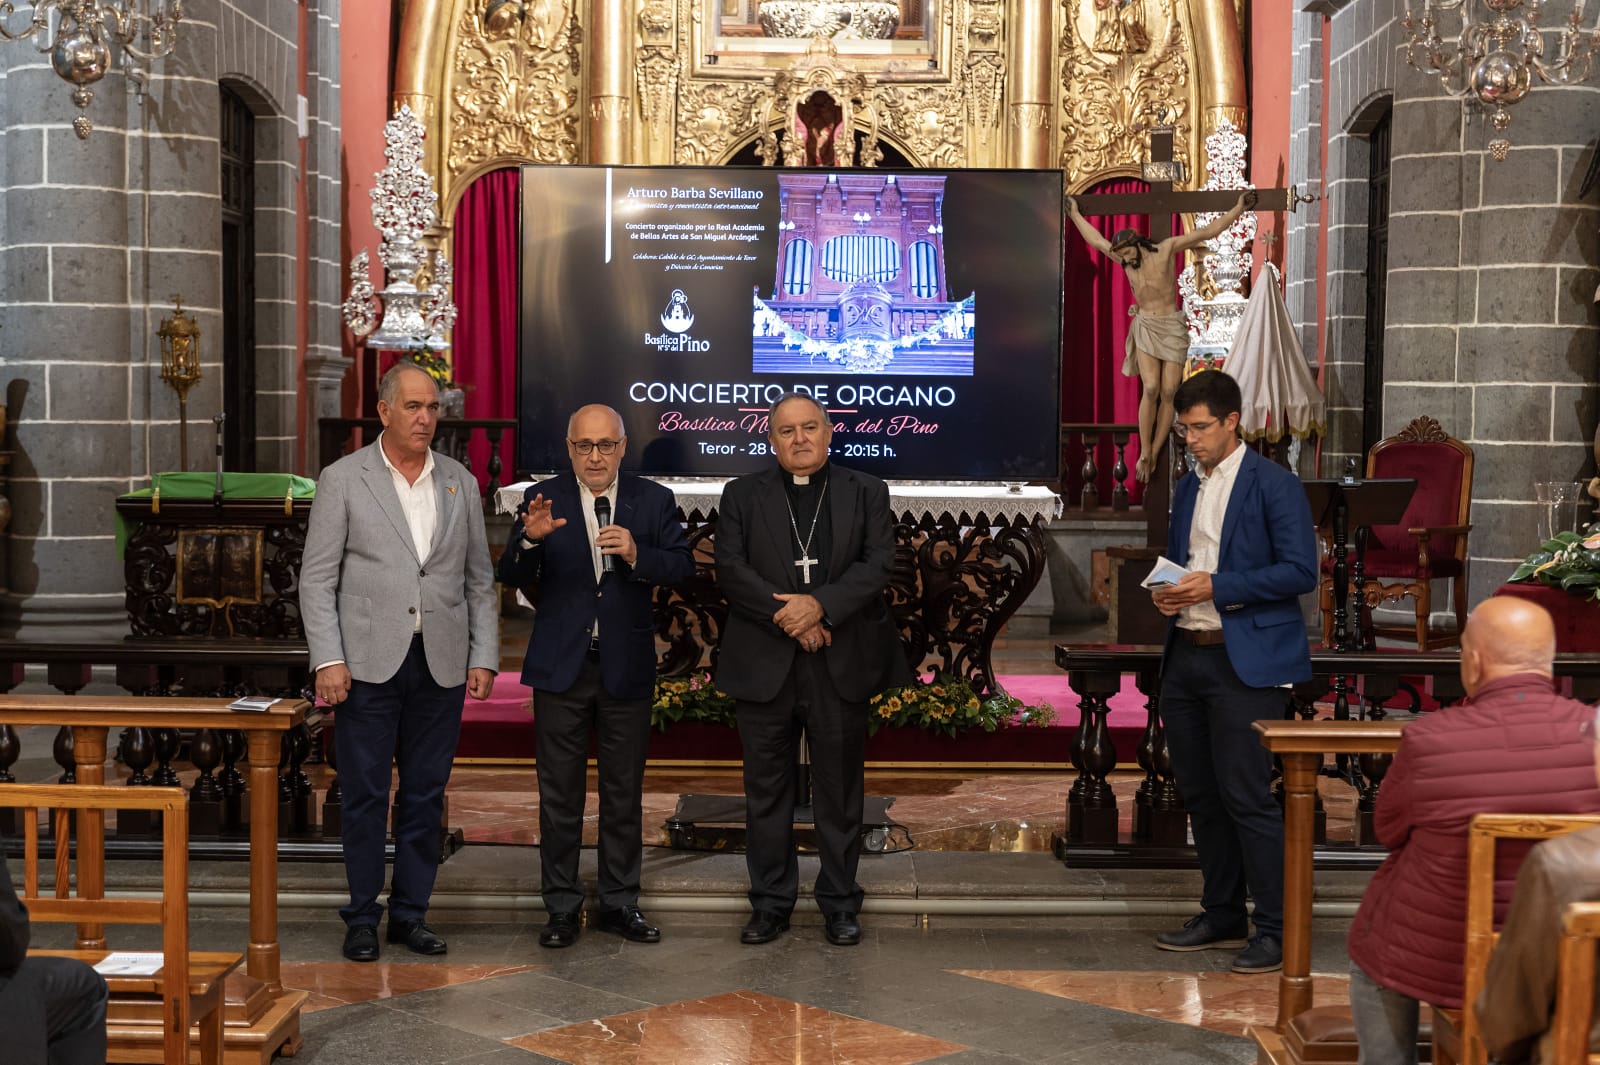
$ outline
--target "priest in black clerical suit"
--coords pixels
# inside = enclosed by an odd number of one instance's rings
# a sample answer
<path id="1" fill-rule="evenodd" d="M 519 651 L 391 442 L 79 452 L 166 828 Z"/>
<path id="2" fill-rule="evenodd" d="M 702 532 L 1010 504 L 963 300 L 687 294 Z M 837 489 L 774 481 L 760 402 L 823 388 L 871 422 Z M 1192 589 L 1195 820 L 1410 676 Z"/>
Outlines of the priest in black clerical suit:
<path id="1" fill-rule="evenodd" d="M 769 439 L 781 468 L 739 477 L 726 486 L 719 505 L 715 550 L 717 581 L 730 606 L 716 670 L 716 686 L 734 699 L 743 749 L 747 818 L 747 859 L 753 915 L 740 934 L 744 943 L 765 943 L 786 930 L 799 888 L 793 829 L 799 739 L 803 731 L 809 749 L 815 822 L 821 868 L 814 891 L 830 943 L 850 946 L 860 940 L 858 917 L 863 893 L 856 881 L 864 791 L 863 772 L 868 700 L 879 691 L 910 681 L 906 658 L 883 596 L 893 565 L 894 535 L 887 486 L 878 478 L 828 463 L 831 428 L 825 410 L 805 395 L 785 395 L 769 411 Z"/>

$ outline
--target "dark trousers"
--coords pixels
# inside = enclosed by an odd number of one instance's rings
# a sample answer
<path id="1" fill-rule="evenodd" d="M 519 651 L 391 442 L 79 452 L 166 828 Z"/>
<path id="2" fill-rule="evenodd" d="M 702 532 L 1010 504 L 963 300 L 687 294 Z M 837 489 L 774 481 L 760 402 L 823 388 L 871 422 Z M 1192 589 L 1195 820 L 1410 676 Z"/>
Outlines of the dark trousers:
<path id="1" fill-rule="evenodd" d="M 104 979 L 86 964 L 71 959 L 28 957 L 9 979 L 0 979 L 0 1043 L 0 1059 L 15 1065 L 104 1065 L 107 1059 L 106 986 Z"/>
<path id="2" fill-rule="evenodd" d="M 340 911 L 348 925 L 376 925 L 384 910 L 376 900 L 383 887 L 392 762 L 397 770 L 394 873 L 388 903 L 391 921 L 421 920 L 426 914 L 439 863 L 443 797 L 457 747 L 466 683 L 443 688 L 431 678 L 420 633 L 398 672 L 383 683 L 353 681 L 346 701 L 337 707 L 335 736 L 339 779 L 343 790 L 342 843 L 351 902 Z"/>
<path id="3" fill-rule="evenodd" d="M 746 859 L 751 886 L 749 896 L 753 909 L 790 914 L 798 893 L 798 863 L 793 829 L 799 743 L 803 731 L 809 749 L 814 819 L 821 866 L 813 897 L 824 914 L 859 912 L 864 892 L 856 881 L 861 845 L 860 832 L 863 812 L 866 703 L 845 702 L 836 691 L 822 654 L 798 653 L 788 679 L 777 698 L 767 703 L 737 702 L 736 712 L 742 745 L 747 812 Z"/>
<path id="4" fill-rule="evenodd" d="M 1223 645 L 1196 646 L 1175 639 L 1164 665 L 1159 704 L 1177 787 L 1187 809 L 1203 878 L 1203 908 L 1218 924 L 1230 930 L 1246 928 L 1246 890 L 1254 901 L 1255 932 L 1282 939 L 1284 834 L 1283 813 L 1270 791 L 1271 757 L 1252 728 L 1253 720 L 1282 718 L 1289 702 L 1287 689 L 1250 687 L 1236 676 Z"/>
<path id="5" fill-rule="evenodd" d="M 575 912 L 582 908 L 585 893 L 578 871 L 586 794 L 586 770 L 591 730 L 596 736 L 599 817 L 598 884 L 601 904 L 608 909 L 636 905 L 640 888 L 642 844 L 642 785 L 650 728 L 649 699 L 615 699 L 604 690 L 597 657 L 587 656 L 572 687 L 561 693 L 536 689 L 534 699 L 540 814 L 541 893 L 548 913 Z"/>

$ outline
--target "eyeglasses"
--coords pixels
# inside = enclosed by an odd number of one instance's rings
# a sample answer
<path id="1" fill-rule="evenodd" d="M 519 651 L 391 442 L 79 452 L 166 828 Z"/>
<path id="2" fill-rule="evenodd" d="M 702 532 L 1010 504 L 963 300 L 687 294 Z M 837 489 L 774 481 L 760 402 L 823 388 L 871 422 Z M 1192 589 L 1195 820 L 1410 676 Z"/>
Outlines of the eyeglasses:
<path id="1" fill-rule="evenodd" d="M 1185 439 L 1190 436 L 1203 434 L 1218 423 L 1217 418 L 1189 425 L 1181 422 L 1174 423 L 1174 429 L 1179 439 Z"/>
<path id="2" fill-rule="evenodd" d="M 595 441 L 585 440 L 575 441 L 568 439 L 568 443 L 579 456 L 587 456 L 597 449 L 602 456 L 609 456 L 615 453 L 621 441 L 615 440 L 603 440 Z"/>

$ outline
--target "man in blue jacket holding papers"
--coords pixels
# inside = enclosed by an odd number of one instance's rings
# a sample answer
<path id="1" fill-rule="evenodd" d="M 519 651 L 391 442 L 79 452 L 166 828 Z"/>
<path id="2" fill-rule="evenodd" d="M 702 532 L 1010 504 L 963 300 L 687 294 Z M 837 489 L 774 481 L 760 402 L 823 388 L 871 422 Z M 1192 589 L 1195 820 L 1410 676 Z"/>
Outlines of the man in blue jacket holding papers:
<path id="1" fill-rule="evenodd" d="M 1203 878 L 1202 913 L 1177 930 L 1158 935 L 1157 946 L 1165 950 L 1242 949 L 1230 966 L 1235 972 L 1277 971 L 1282 965 L 1283 816 L 1270 791 L 1271 758 L 1252 729 L 1254 720 L 1282 718 L 1288 706 L 1288 685 L 1311 679 L 1309 648 L 1298 597 L 1314 589 L 1317 579 L 1317 553 L 1310 507 L 1298 478 L 1244 446 L 1238 432 L 1242 402 L 1238 384 L 1225 373 L 1204 370 L 1181 385 L 1176 395 L 1177 429 L 1198 465 L 1174 489 L 1167 556 L 1189 571 L 1173 585 L 1151 589 L 1156 608 L 1170 619 L 1163 663 L 1160 709 L 1178 788 L 1188 811 Z M 1255 935 L 1247 939 L 1246 891 L 1254 901 Z"/>

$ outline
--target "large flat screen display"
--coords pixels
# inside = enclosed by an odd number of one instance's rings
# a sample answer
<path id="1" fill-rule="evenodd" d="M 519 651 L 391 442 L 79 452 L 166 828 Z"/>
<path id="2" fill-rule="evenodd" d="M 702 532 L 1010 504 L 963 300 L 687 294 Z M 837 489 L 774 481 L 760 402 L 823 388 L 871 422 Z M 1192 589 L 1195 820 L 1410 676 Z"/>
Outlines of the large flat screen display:
<path id="1" fill-rule="evenodd" d="M 546 167 L 523 168 L 519 466 L 526 472 L 566 468 L 566 418 L 579 405 L 604 402 L 621 412 L 629 438 L 623 468 L 655 475 L 732 476 L 772 465 L 765 429 L 768 405 L 786 390 L 811 394 L 830 411 L 835 460 L 888 478 L 922 480 L 1054 480 L 1057 475 L 1062 255 L 1062 183 L 1060 171 Z"/>

